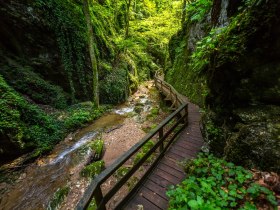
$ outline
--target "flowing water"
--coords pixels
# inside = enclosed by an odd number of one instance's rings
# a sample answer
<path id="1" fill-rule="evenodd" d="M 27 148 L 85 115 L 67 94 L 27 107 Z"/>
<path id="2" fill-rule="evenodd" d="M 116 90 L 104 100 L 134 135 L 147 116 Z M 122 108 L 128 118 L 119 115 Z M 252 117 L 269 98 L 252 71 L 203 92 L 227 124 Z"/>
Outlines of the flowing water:
<path id="1" fill-rule="evenodd" d="M 100 118 L 90 125 L 80 130 L 73 136 L 68 137 L 54 148 L 51 154 L 36 161 L 36 162 L 25 168 L 24 172 L 20 176 L 15 183 L 8 187 L 6 191 L 0 196 L 0 209 L 10 210 L 11 209 L 46 209 L 56 190 L 60 188 L 65 187 L 70 180 L 73 173 L 73 168 L 77 167 L 77 165 L 82 165 L 82 168 L 87 163 L 91 156 L 92 151 L 84 145 L 95 139 L 100 132 L 105 130 L 122 124 L 125 118 L 125 114 L 133 112 L 135 107 L 135 103 L 127 103 L 114 110 L 110 113 Z M 143 110 L 148 111 L 151 107 L 148 102 L 150 100 L 146 96 L 138 100 L 138 103 L 143 103 Z"/>

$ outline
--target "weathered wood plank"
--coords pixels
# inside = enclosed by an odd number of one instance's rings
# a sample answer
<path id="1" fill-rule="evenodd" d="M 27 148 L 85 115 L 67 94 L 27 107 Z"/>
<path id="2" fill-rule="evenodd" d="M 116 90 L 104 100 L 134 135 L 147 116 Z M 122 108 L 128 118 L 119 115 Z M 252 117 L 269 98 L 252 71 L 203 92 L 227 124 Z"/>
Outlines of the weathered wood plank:
<path id="1" fill-rule="evenodd" d="M 148 180 L 150 180 L 154 182 L 158 185 L 166 189 L 168 189 L 169 185 L 170 186 L 174 184 L 172 183 L 168 180 L 156 174 L 151 174 L 148 178 Z"/>
<path id="2" fill-rule="evenodd" d="M 148 209 L 155 210 L 161 210 L 161 209 L 151 202 L 142 196 L 141 197 L 139 193 L 137 193 L 135 197 L 127 204 L 129 205 L 127 205 L 122 209 L 127 210 L 134 210 L 141 209 L 150 210 Z"/>
<path id="3" fill-rule="evenodd" d="M 168 204 L 167 200 L 163 198 L 156 193 L 149 189 L 144 186 L 143 186 L 139 192 L 140 196 L 144 197 L 145 198 L 155 205 L 159 208 L 162 209 L 166 209 L 168 205 Z"/>
<path id="4" fill-rule="evenodd" d="M 151 180 L 147 180 L 144 184 L 145 187 L 151 190 L 160 196 L 167 201 L 168 199 L 166 195 L 166 188 L 163 187 L 159 185 Z"/>
<path id="5" fill-rule="evenodd" d="M 169 174 L 174 176 L 178 178 L 179 179 L 181 179 L 186 176 L 182 173 L 183 172 L 178 171 L 167 165 L 161 162 L 157 167 L 162 170 Z"/>

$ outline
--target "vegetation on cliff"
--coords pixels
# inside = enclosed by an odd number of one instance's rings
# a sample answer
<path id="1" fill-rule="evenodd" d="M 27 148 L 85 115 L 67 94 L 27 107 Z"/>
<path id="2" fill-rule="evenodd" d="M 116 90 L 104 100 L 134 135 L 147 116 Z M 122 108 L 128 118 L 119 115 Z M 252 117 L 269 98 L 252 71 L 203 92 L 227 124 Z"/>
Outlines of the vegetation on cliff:
<path id="1" fill-rule="evenodd" d="M 8 157 L 7 154 L 14 153 L 13 157 L 34 149 L 38 149 L 37 155 L 50 149 L 70 131 L 77 128 L 94 119 L 103 112 L 104 108 L 97 108 L 99 101 L 103 104 L 114 104 L 124 102 L 131 92 L 135 91 L 140 82 L 151 78 L 155 71 L 165 66 L 168 56 L 167 46 L 169 38 L 178 30 L 181 11 L 181 1 L 166 1 L 162 2 L 149 0 L 143 2 L 133 1 L 97 1 L 53 0 L 12 1 L 1 2 L 1 48 L 0 52 L 1 100 L 1 138 L 0 151 L 1 157 Z M 94 103 L 83 103 L 90 100 Z"/>
<path id="2" fill-rule="evenodd" d="M 169 45 L 169 49 L 171 56 L 171 64 L 167 69 L 167 80 L 172 84 L 182 93 L 188 96 L 190 100 L 205 108 L 205 113 L 203 118 L 204 130 L 204 135 L 212 151 L 217 155 L 225 156 L 231 161 L 249 167 L 257 167 L 270 170 L 279 171 L 280 160 L 279 117 L 279 53 L 278 48 L 280 43 L 278 38 L 280 30 L 274 25 L 280 22 L 277 13 L 280 4 L 276 1 L 261 1 L 251 0 L 236 2 L 230 0 L 220 1 L 216 0 L 212 1 L 198 0 L 186 6 L 187 14 L 186 19 L 181 30 L 173 36 Z"/>
<path id="3" fill-rule="evenodd" d="M 85 0 L 8 0 L 0 3 L 0 59 L 0 164 L 32 150 L 32 158 L 51 150 L 54 145 L 64 138 L 66 134 L 85 125 L 100 116 L 108 108 L 99 104 L 115 104 L 124 102 L 132 92 L 137 90 L 139 83 L 152 78 L 157 70 L 165 71 L 166 79 L 180 92 L 203 109 L 203 134 L 211 152 L 229 162 L 209 156 L 199 158 L 188 163 L 186 170 L 190 176 L 175 189 L 169 191 L 171 209 L 183 208 L 198 209 L 204 208 L 213 209 L 231 208 L 254 209 L 261 205 L 260 200 L 273 209 L 276 204 L 272 192 L 261 186 L 254 183 L 250 172 L 234 164 L 250 168 L 280 172 L 280 96 L 279 87 L 280 65 L 279 61 L 280 35 L 278 10 L 280 6 L 277 0 L 245 0 L 241 1 L 229 0 L 142 0 L 101 0 L 97 1 Z M 81 173 L 85 176 L 94 176 L 103 170 L 103 161 L 88 166 Z M 58 194 L 57 199 L 58 204 L 64 195 Z M 158 110 L 153 110 L 152 114 L 157 115 Z M 99 149 L 102 154 L 103 145 Z M 151 145 L 146 145 L 148 150 Z"/>

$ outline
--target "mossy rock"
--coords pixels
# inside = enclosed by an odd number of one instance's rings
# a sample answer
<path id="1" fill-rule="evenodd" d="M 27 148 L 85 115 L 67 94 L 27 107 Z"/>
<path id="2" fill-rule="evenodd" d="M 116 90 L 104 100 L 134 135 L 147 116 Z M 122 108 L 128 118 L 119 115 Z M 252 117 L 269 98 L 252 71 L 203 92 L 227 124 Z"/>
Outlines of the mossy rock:
<path id="1" fill-rule="evenodd" d="M 143 106 L 135 106 L 134 111 L 135 112 L 139 114 L 143 111 Z"/>
<path id="2" fill-rule="evenodd" d="M 63 201 L 68 194 L 70 190 L 71 189 L 67 186 L 66 186 L 62 188 L 59 188 L 55 193 L 49 204 L 47 209 L 49 210 L 50 209 L 58 209 L 59 206 Z"/>
<path id="3" fill-rule="evenodd" d="M 280 108 L 277 106 L 257 106 L 249 108 L 236 110 L 235 112 L 241 120 L 242 122 L 236 124 L 234 128 L 236 130 L 228 140 L 225 149 L 225 154 L 226 158 L 233 162 L 249 167 L 256 167 L 265 170 L 280 171 Z"/>
<path id="4" fill-rule="evenodd" d="M 240 164 L 249 167 L 255 167 L 259 168 L 263 170 L 270 170 L 280 172 L 280 121 L 274 123 L 272 122 L 267 123 L 265 122 L 259 122 L 253 123 L 249 125 L 245 125 L 241 128 L 239 132 L 234 135 L 227 141 L 227 145 L 225 148 L 225 155 L 227 159 L 237 164 Z"/>
<path id="5" fill-rule="evenodd" d="M 93 178 L 102 172 L 105 167 L 105 163 L 102 159 L 101 161 L 97 161 L 87 166 L 81 171 L 81 175 L 84 177 L 91 177 Z"/>
<path id="6" fill-rule="evenodd" d="M 210 147 L 210 151 L 220 156 L 225 156 L 227 160 L 246 167 L 253 168 L 257 168 L 264 170 L 280 171 L 280 108 L 277 106 L 252 106 L 245 108 L 241 108 L 234 110 L 231 116 L 222 116 L 208 111 L 208 113 L 204 115 L 202 120 L 204 125 L 203 134 Z"/>
<path id="7" fill-rule="evenodd" d="M 89 144 L 89 146 L 93 151 L 94 153 L 92 159 L 96 161 L 96 160 L 100 160 L 102 158 L 103 154 L 104 144 L 104 140 L 94 140 L 93 142 Z"/>

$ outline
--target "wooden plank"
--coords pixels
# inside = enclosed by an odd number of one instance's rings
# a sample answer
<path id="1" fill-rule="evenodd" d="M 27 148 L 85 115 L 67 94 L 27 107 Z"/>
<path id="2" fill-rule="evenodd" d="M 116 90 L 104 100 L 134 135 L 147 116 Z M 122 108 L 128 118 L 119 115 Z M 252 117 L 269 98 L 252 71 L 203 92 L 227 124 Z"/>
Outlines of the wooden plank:
<path id="1" fill-rule="evenodd" d="M 185 140 L 180 140 L 180 141 L 178 140 L 174 143 L 177 145 L 181 145 L 190 146 L 188 145 L 195 147 L 200 147 L 204 144 L 201 142 L 197 142 L 190 139 L 187 140 L 183 141 Z"/>
<path id="2" fill-rule="evenodd" d="M 168 200 L 168 199 L 165 192 L 166 192 L 166 188 L 163 187 L 157 184 L 151 180 L 147 180 L 144 184 L 145 187 L 151 190 L 163 198 L 163 199 Z"/>
<path id="3" fill-rule="evenodd" d="M 158 185 L 166 189 L 168 189 L 169 185 L 170 186 L 175 184 L 172 183 L 168 180 L 167 180 L 160 176 L 156 174 L 152 174 L 152 175 L 148 177 L 148 180 L 150 180 L 154 182 Z"/>
<path id="4" fill-rule="evenodd" d="M 171 157 L 175 158 L 180 161 L 185 159 L 186 158 L 192 157 L 192 156 L 188 154 L 184 154 L 177 152 L 179 151 L 174 151 L 176 150 L 172 148 L 168 151 L 167 155 L 170 157 Z"/>
<path id="5" fill-rule="evenodd" d="M 182 152 L 189 153 L 189 154 L 198 153 L 196 152 L 200 150 L 199 149 L 198 147 L 184 146 L 177 144 L 175 144 L 171 147 Z"/>
<path id="6" fill-rule="evenodd" d="M 144 186 L 143 186 L 139 192 L 140 196 L 144 197 L 145 198 L 156 206 L 161 209 L 167 209 L 168 205 L 168 204 L 167 200 L 163 198 L 154 192 Z"/>
<path id="7" fill-rule="evenodd" d="M 183 179 L 181 178 L 185 177 L 184 173 L 176 170 L 169 166 L 161 162 L 161 163 L 156 167 L 166 172 L 166 173 L 170 173 L 168 174 L 175 176 L 179 179 Z"/>
<path id="8" fill-rule="evenodd" d="M 128 203 L 123 209 L 126 210 L 132 210 L 136 209 L 135 210 L 140 208 L 143 207 L 143 209 L 147 210 L 151 209 L 152 210 L 161 210 L 160 208 L 155 205 L 145 198 L 141 196 L 138 194 L 136 194 Z"/>
<path id="9" fill-rule="evenodd" d="M 201 150 L 199 149 L 201 148 L 196 147 L 198 148 L 190 147 L 184 147 L 179 145 L 175 145 L 171 148 L 173 148 L 179 151 L 190 155 L 194 155 Z"/>
<path id="10" fill-rule="evenodd" d="M 158 168 L 157 167 L 153 173 L 167 180 L 173 184 L 176 184 L 180 182 L 181 180 L 178 178 L 170 174 L 169 174 L 162 170 Z"/>
<path id="11" fill-rule="evenodd" d="M 182 173 L 184 173 L 184 171 L 182 167 L 182 166 L 179 165 L 179 162 L 173 160 L 173 162 L 171 159 L 164 157 L 160 162 L 168 165 L 174 169 Z"/>
<path id="12" fill-rule="evenodd" d="M 184 151 L 178 150 L 177 148 L 173 147 L 171 147 L 169 151 L 176 154 L 177 155 L 182 156 L 184 158 L 188 156 L 193 156 L 194 154 L 195 153 L 190 153 L 190 152 L 186 150 Z"/>
<path id="13" fill-rule="evenodd" d="M 184 157 L 181 156 L 174 153 L 170 151 L 167 153 L 166 152 L 166 156 L 167 156 L 174 159 L 174 160 L 181 161 L 186 159 L 190 159 L 194 157 L 195 156 L 187 155 Z"/>

